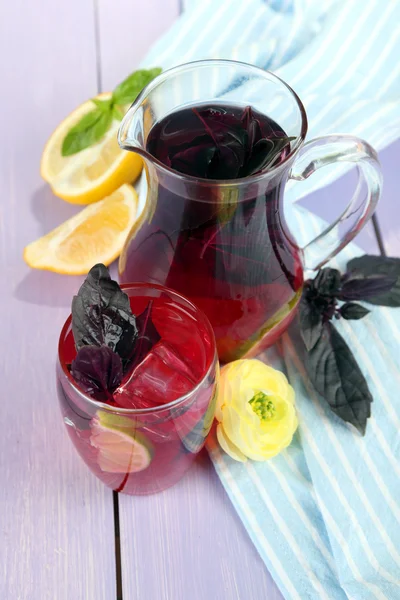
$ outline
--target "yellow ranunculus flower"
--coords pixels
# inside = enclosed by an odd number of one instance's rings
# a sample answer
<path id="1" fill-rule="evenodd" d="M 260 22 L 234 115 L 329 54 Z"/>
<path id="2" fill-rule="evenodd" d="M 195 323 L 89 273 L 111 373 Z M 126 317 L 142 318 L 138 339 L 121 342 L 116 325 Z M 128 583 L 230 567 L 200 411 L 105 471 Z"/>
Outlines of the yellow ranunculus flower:
<path id="1" fill-rule="evenodd" d="M 223 450 L 236 460 L 244 462 L 248 458 L 259 461 L 263 461 L 276 455 L 291 443 L 293 435 L 297 427 L 297 420 L 294 403 L 294 391 L 284 374 L 258 360 L 243 359 L 232 362 L 222 368 L 216 409 L 217 429 L 217 438 Z"/>

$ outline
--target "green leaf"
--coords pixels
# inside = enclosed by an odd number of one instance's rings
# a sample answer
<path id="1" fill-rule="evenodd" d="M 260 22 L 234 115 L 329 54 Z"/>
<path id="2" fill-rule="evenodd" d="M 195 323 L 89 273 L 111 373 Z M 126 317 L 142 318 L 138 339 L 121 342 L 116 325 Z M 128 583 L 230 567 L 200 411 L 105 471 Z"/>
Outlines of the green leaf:
<path id="1" fill-rule="evenodd" d="M 370 405 L 373 400 L 366 380 L 359 367 L 350 349 L 342 337 L 337 331 L 331 322 L 325 322 L 322 333 L 313 349 L 308 354 L 306 360 L 307 371 L 311 381 L 315 388 L 327 401 L 332 411 L 336 413 L 338 417 L 356 427 L 361 434 L 365 433 L 367 420 L 371 414 Z"/>
<path id="2" fill-rule="evenodd" d="M 114 119 L 120 121 L 121 121 L 124 116 L 124 112 L 118 107 L 115 105 L 113 105 L 112 108 L 112 114 Z"/>
<path id="3" fill-rule="evenodd" d="M 364 299 L 370 304 L 394 307 L 400 307 L 400 259 L 381 256 L 365 255 L 350 260 L 347 266 L 348 271 L 354 276 L 372 277 L 385 276 L 394 280 L 394 285 L 388 291 Z"/>
<path id="4" fill-rule="evenodd" d="M 69 156 L 75 154 L 99 141 L 108 130 L 112 121 L 111 104 L 107 110 L 96 107 L 94 110 L 88 113 L 74 126 L 70 129 L 63 141 L 62 148 L 62 156 Z"/>
<path id="5" fill-rule="evenodd" d="M 112 98 L 110 98 L 106 100 L 101 100 L 93 97 L 92 101 L 95 105 L 96 107 L 105 112 L 108 112 L 112 106 L 113 100 L 112 102 Z"/>
<path id="6" fill-rule="evenodd" d="M 131 103 L 145 86 L 154 78 L 161 73 L 161 68 L 155 68 L 148 70 L 139 70 L 133 73 L 120 84 L 116 87 L 111 98 L 103 100 L 97 98 L 91 99 L 96 108 L 85 115 L 75 126 L 70 129 L 63 141 L 61 152 L 62 156 L 71 156 L 99 141 L 109 129 L 113 120 L 120 120 L 124 117 L 123 112 L 114 104 L 125 105 Z"/>
<path id="7" fill-rule="evenodd" d="M 143 69 L 136 71 L 130 75 L 116 87 L 113 93 L 113 100 L 115 104 L 122 105 L 131 104 L 146 85 L 147 85 L 157 76 L 161 73 L 162 69 L 160 68 L 152 68 L 154 69 L 147 70 Z"/>

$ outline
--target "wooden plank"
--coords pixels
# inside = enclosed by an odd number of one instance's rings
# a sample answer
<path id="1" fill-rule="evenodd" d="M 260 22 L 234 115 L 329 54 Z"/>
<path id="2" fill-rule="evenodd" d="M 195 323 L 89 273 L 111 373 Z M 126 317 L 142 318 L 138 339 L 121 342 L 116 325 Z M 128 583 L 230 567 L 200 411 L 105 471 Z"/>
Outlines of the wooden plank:
<path id="1" fill-rule="evenodd" d="M 167 30 L 179 14 L 179 0 L 147 0 L 143 2 L 138 0 L 120 0 L 114 3 L 107 0 L 97 0 L 97 9 L 101 72 L 101 84 L 104 91 L 112 89 L 131 72 L 136 69 L 140 61 L 146 54 L 153 42 Z"/>
<path id="2" fill-rule="evenodd" d="M 47 137 L 62 118 L 79 103 L 96 93 L 96 64 L 92 0 L 71 0 L 67 2 L 14 0 L 0 5 L 0 79 L 2 86 L 2 138 L 0 146 L 0 270 L 2 279 L 0 301 L 0 367 L 1 389 L 0 414 L 0 598 L 7 600 L 50 600 L 116 599 L 116 587 L 112 493 L 91 475 L 72 447 L 64 427 L 58 406 L 55 385 L 55 360 L 59 331 L 69 311 L 70 299 L 80 280 L 41 272 L 32 272 L 22 261 L 22 250 L 25 245 L 78 210 L 54 197 L 39 175 L 40 156 Z"/>
<path id="3" fill-rule="evenodd" d="M 119 494 L 122 562 L 123 600 L 205 600 L 209 598 L 221 600 L 283 600 L 281 595 L 233 508 L 205 452 L 187 474 L 176 486 L 160 494 L 134 498 Z"/>

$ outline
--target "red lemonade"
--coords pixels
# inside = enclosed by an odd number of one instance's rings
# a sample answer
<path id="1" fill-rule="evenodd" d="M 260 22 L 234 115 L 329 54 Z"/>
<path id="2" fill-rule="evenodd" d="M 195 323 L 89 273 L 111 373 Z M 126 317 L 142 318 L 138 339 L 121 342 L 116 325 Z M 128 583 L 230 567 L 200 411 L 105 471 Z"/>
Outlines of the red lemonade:
<path id="1" fill-rule="evenodd" d="M 77 355 L 70 317 L 63 328 L 59 342 L 58 393 L 62 412 L 69 435 L 82 458 L 97 477 L 114 490 L 130 494 L 146 494 L 160 491 L 176 483 L 190 466 L 203 445 L 211 426 L 215 410 L 217 365 L 214 336 L 209 322 L 192 304 L 180 296 L 162 287 L 139 285 L 123 286 L 139 329 L 143 323 L 145 333 L 136 343 L 135 352 L 139 359 L 135 359 L 117 387 L 107 396 L 90 397 L 71 376 L 75 372 L 70 367 Z"/>
<path id="2" fill-rule="evenodd" d="M 290 151 L 291 140 L 276 122 L 250 107 L 214 103 L 188 107 L 169 114 L 150 128 L 146 143 L 146 151 L 171 170 L 158 168 L 157 177 L 150 171 L 149 219 L 132 235 L 126 246 L 120 264 L 121 281 L 149 281 L 165 285 L 182 293 L 193 301 L 208 317 L 214 329 L 220 361 L 225 362 L 251 355 L 260 350 L 260 343 L 273 344 L 288 325 L 301 294 L 303 279 L 301 252 L 287 229 L 282 208 L 284 181 L 281 171 L 274 176 L 250 179 L 258 173 L 273 169 L 284 161 Z"/>

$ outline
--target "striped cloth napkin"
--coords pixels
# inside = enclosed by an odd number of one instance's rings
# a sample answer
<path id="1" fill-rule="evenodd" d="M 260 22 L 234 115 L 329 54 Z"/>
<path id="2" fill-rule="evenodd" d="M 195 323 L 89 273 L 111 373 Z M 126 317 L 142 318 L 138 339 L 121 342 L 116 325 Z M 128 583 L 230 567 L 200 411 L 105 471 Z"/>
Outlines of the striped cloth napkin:
<path id="1" fill-rule="evenodd" d="M 309 384 L 290 338 L 286 333 L 281 344 L 282 354 L 268 352 L 263 359 L 286 371 L 295 391 L 300 425 L 293 444 L 281 455 L 265 463 L 237 463 L 221 451 L 212 438 L 209 447 L 210 455 L 221 480 L 260 554 L 286 598 L 292 600 L 400 600 L 400 405 L 397 398 L 400 381 L 400 310 L 376 307 L 363 321 L 339 322 L 338 327 L 352 349 L 368 381 L 374 400 L 366 435 L 363 439 L 335 417 Z M 400 2 L 396 0 L 278 0 L 186 0 L 187 9 L 166 35 L 159 40 L 142 63 L 143 67 L 161 66 L 165 69 L 187 61 L 206 58 L 228 58 L 245 61 L 274 71 L 294 88 L 305 104 L 309 120 L 309 137 L 341 131 L 362 137 L 379 150 L 400 137 L 400 63 Z M 301 246 L 323 228 L 320 220 L 297 205 L 287 213 L 291 228 Z M 300 185 L 287 188 L 286 198 L 294 201 L 343 174 L 346 165 L 338 165 L 327 173 L 321 170 Z M 352 243 L 332 265 L 343 269 L 348 259 L 362 252 Z"/>
<path id="2" fill-rule="evenodd" d="M 379 150 L 400 137 L 400 0 L 392 0 L 245 0 L 186 0 L 187 9 L 171 28 L 152 48 L 142 63 L 143 67 L 161 66 L 165 69 L 185 62 L 207 58 L 225 58 L 247 62 L 273 71 L 293 87 L 305 105 L 309 123 L 308 139 L 324 134 L 343 132 L 361 137 Z M 294 201 L 331 182 L 350 168 L 345 162 L 326 170 L 319 171 L 299 186 L 290 181 L 286 191 L 286 199 Z"/>
<path id="3" fill-rule="evenodd" d="M 310 385 L 291 338 L 287 333 L 283 337 L 279 352 L 268 350 L 261 359 L 286 373 L 295 390 L 299 427 L 291 446 L 280 455 L 265 463 L 237 463 L 222 451 L 213 437 L 207 446 L 219 477 L 254 543 L 285 598 L 292 600 L 399 600 L 400 594 L 400 406 L 398 399 L 400 380 L 400 310 L 369 306 L 373 311 L 361 321 L 339 321 L 334 323 L 350 346 L 366 378 L 374 400 L 365 438 L 361 436 L 337 418 Z M 322 221 L 297 204 L 292 212 L 292 229 L 301 245 L 321 230 Z M 352 243 L 341 252 L 339 259 L 331 262 L 331 266 L 344 269 L 349 259 L 364 253 Z"/>

